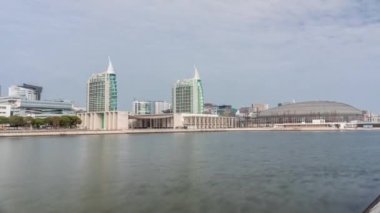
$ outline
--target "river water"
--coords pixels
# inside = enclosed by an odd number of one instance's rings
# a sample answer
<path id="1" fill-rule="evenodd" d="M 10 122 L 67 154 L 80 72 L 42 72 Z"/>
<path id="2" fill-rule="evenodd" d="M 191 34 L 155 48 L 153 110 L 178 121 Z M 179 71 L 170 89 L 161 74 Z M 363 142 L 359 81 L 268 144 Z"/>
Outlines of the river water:
<path id="1" fill-rule="evenodd" d="M 365 132 L 240 132 L 125 135 L 44 137 L 0 138 L 0 212 L 166 212 L 261 212 L 340 213 L 361 212 L 380 192 L 380 132 L 369 131 Z"/>

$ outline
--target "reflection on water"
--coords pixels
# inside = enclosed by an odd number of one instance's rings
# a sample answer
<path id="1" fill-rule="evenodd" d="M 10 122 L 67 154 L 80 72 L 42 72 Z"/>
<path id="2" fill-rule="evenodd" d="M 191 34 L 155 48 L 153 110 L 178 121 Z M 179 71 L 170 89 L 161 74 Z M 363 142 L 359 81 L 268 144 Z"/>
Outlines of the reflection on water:
<path id="1" fill-rule="evenodd" d="M 380 133 L 374 132 L 232 132 L 228 133 L 123 135 L 95 136 L 14 138 L 0 138 L 0 212 L 240 212 L 361 212 L 380 192 L 380 168 L 379 164 L 380 142 Z"/>

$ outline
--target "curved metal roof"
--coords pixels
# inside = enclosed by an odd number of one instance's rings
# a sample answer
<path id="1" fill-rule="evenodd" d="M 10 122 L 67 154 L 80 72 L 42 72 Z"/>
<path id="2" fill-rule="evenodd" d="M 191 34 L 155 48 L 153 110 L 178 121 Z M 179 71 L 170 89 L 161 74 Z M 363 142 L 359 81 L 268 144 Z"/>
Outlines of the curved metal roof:
<path id="1" fill-rule="evenodd" d="M 283 115 L 287 114 L 292 115 L 297 115 L 320 114 L 342 114 L 357 115 L 361 115 L 362 111 L 354 107 L 347 104 L 337 102 L 327 101 L 309 101 L 307 102 L 303 102 L 295 103 L 284 105 L 277 107 L 261 112 L 259 116 L 268 116 Z"/>

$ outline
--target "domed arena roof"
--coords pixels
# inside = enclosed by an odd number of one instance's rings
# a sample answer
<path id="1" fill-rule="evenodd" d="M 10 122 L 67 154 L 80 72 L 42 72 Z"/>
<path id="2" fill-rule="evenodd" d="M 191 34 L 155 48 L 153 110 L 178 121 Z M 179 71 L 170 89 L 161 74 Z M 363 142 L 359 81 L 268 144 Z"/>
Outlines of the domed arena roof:
<path id="1" fill-rule="evenodd" d="M 362 111 L 354 107 L 347 104 L 337 102 L 327 101 L 309 101 L 307 102 L 303 102 L 288 104 L 277 107 L 261 112 L 259 116 L 265 116 L 288 115 L 300 115 L 321 114 L 333 114 L 356 115 L 361 115 Z"/>

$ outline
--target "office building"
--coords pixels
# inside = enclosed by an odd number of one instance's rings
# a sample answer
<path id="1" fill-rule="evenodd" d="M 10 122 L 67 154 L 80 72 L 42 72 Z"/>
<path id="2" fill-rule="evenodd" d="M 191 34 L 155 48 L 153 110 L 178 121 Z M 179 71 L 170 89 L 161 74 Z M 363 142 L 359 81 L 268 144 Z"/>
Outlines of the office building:
<path id="1" fill-rule="evenodd" d="M 172 91 L 173 105 L 173 113 L 183 113 L 202 114 L 204 110 L 204 100 L 202 83 L 197 68 L 195 68 L 194 75 L 193 79 L 180 80 L 176 82 L 174 86 Z"/>
<path id="2" fill-rule="evenodd" d="M 25 100 L 35 101 L 37 100 L 41 100 L 42 87 L 28 84 L 23 83 L 25 84 L 21 85 L 18 85 L 20 86 L 14 85 L 9 87 L 8 94 L 8 96 L 13 97 L 18 97 Z"/>
<path id="3" fill-rule="evenodd" d="M 9 96 L 0 97 L 0 116 L 16 116 L 45 117 L 54 116 L 71 115 L 75 115 L 75 112 L 73 108 L 73 104 L 71 101 L 57 100 L 41 100 L 41 97 L 43 88 L 39 86 L 32 85 L 23 83 L 25 84 L 17 86 L 13 86 L 9 87 Z"/>
<path id="4" fill-rule="evenodd" d="M 171 104 L 167 102 L 163 101 L 139 101 L 135 100 L 134 102 L 133 100 L 133 108 L 132 112 L 135 114 L 140 115 L 157 114 L 161 114 L 165 112 L 166 111 L 171 109 Z"/>
<path id="5" fill-rule="evenodd" d="M 212 103 L 205 103 L 204 106 L 204 114 L 206 114 L 217 115 L 218 107 L 219 106 Z"/>
<path id="6" fill-rule="evenodd" d="M 104 72 L 92 75 L 88 81 L 87 86 L 87 112 L 96 112 L 117 111 L 117 86 L 116 75 L 113 68 L 111 60 L 109 59 L 108 69 Z"/>
<path id="7" fill-rule="evenodd" d="M 232 105 L 219 105 L 217 110 L 217 114 L 220 116 L 226 116 L 228 117 L 235 116 L 236 112 L 237 114 L 237 109 L 233 108 Z"/>
<path id="8" fill-rule="evenodd" d="M 255 113 L 259 113 L 261 112 L 269 109 L 269 104 L 265 104 L 259 103 L 257 104 L 252 104 L 252 111 Z"/>
<path id="9" fill-rule="evenodd" d="M 154 106 L 154 114 L 162 114 L 166 112 L 171 110 L 172 106 L 170 105 L 172 104 L 165 101 L 155 101 L 153 102 Z"/>
<path id="10" fill-rule="evenodd" d="M 149 101 L 133 101 L 133 107 L 132 112 L 137 115 L 142 115 L 153 114 L 153 102 Z"/>
<path id="11" fill-rule="evenodd" d="M 57 116 L 68 115 L 75 115 L 75 111 L 74 111 L 72 102 L 68 101 L 58 100 L 30 100 L 19 97 L 0 97 L 0 111 L 6 112 L 4 116 L 11 116 L 16 115 L 20 116 L 41 117 Z"/>
<path id="12" fill-rule="evenodd" d="M 251 113 L 250 111 L 249 116 L 253 117 L 257 117 L 258 116 L 264 111 L 268 110 L 269 108 L 269 104 L 258 103 L 256 104 L 252 104 L 251 109 Z"/>
<path id="13" fill-rule="evenodd" d="M 0 116 L 4 117 L 8 117 L 11 116 L 11 105 L 7 104 L 0 104 Z"/>
<path id="14" fill-rule="evenodd" d="M 206 103 L 205 105 L 204 103 L 204 114 L 210 114 L 214 115 L 230 117 L 234 117 L 238 112 L 239 111 L 231 106 L 233 105 L 224 105 L 226 104 L 220 105 L 210 103 Z"/>
<path id="15" fill-rule="evenodd" d="M 252 108 L 250 107 L 242 107 L 238 109 L 236 113 L 236 116 L 241 117 L 246 117 L 251 115 L 252 113 Z"/>
<path id="16" fill-rule="evenodd" d="M 364 122 L 367 122 L 380 123 L 380 115 L 365 111 L 364 114 L 364 119 L 363 117 Z"/>

